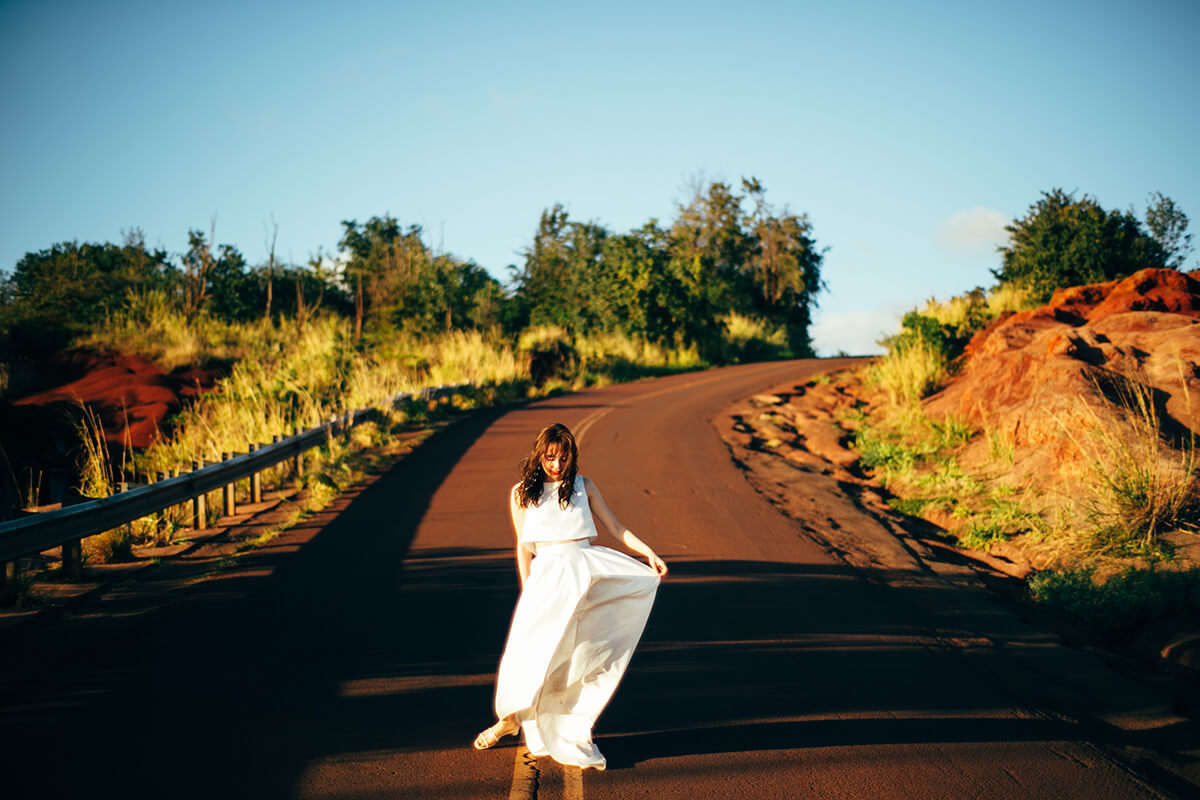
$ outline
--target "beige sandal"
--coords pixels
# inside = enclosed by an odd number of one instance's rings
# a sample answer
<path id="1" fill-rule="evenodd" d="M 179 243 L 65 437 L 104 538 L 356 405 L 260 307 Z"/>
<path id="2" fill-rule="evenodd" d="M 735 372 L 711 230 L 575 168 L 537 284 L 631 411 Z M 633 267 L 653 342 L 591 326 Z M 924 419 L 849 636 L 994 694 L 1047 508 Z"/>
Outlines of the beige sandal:
<path id="1" fill-rule="evenodd" d="M 483 750 L 488 749 L 496 745 L 503 736 L 514 734 L 519 730 L 519 726 L 511 722 L 499 721 L 483 731 L 477 736 L 474 742 L 474 748 L 478 750 Z M 505 726 L 503 730 L 498 730 L 503 726 Z"/>

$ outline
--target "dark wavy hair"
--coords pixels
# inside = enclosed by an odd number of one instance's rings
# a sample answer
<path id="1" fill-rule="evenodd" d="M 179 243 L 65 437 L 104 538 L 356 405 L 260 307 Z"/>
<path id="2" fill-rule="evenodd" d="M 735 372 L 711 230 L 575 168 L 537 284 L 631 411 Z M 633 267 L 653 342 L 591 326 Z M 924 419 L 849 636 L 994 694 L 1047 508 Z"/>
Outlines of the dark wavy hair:
<path id="1" fill-rule="evenodd" d="M 541 464 L 542 458 L 554 444 L 569 457 L 561 475 L 558 490 L 558 498 L 560 507 L 565 509 L 568 505 L 574 486 L 578 463 L 578 449 L 573 435 L 565 425 L 554 423 L 543 428 L 539 433 L 532 448 L 521 463 L 521 478 L 517 488 L 517 496 L 519 507 L 524 508 L 538 503 L 543 491 L 543 484 L 548 478 Z"/>

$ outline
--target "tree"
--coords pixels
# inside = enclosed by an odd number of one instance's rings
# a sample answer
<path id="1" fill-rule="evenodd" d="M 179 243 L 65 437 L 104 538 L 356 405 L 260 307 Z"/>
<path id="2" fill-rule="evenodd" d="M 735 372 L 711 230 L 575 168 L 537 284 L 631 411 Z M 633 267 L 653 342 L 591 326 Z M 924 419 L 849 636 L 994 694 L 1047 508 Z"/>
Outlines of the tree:
<path id="1" fill-rule="evenodd" d="M 755 203 L 744 222 L 749 238 L 754 245 L 745 270 L 753 279 L 755 299 L 763 315 L 782 322 L 787 326 L 790 344 L 795 355 L 811 350 L 807 332 L 818 293 L 825 287 L 819 275 L 825 252 L 818 249 L 807 215 L 794 215 L 785 207 L 778 215 L 765 198 L 765 190 L 756 178 L 742 180 L 744 191 Z"/>
<path id="2" fill-rule="evenodd" d="M 295 318 L 298 326 L 303 327 L 320 308 L 325 297 L 325 290 L 332 280 L 333 275 L 327 264 L 327 260 L 322 249 L 318 248 L 317 252 L 310 257 L 306 265 L 285 269 L 285 279 L 290 278 L 295 290 Z"/>
<path id="3" fill-rule="evenodd" d="M 210 223 L 210 231 L 207 238 L 200 229 L 189 229 L 188 234 L 188 249 L 183 256 L 183 311 L 190 317 L 198 313 L 207 299 L 211 272 L 215 263 L 211 242 L 215 239 L 215 229 L 216 219 L 215 214 Z"/>
<path id="4" fill-rule="evenodd" d="M 722 182 L 713 182 L 705 189 L 699 185 L 692 187 L 693 195 L 688 205 L 679 207 L 679 215 L 670 230 L 670 249 L 673 261 L 682 275 L 688 277 L 690 290 L 703 293 L 712 307 L 721 311 L 730 310 L 739 305 L 740 277 L 743 268 L 748 262 L 754 245 L 743 226 L 742 198 L 734 193 L 729 185 Z"/>
<path id="5" fill-rule="evenodd" d="M 1043 194 L 1042 199 L 1032 206 L 1026 216 L 1006 227 L 1011 241 L 999 250 L 1003 256 L 1002 268 L 992 273 L 1002 282 L 1021 286 L 1028 291 L 1032 302 L 1045 303 L 1057 288 L 1112 280 L 1123 277 L 1145 268 L 1165 266 L 1165 252 L 1161 244 L 1143 231 L 1139 222 L 1132 214 L 1105 210 L 1092 198 L 1086 195 L 1077 201 L 1073 195 L 1057 188 Z"/>
<path id="6" fill-rule="evenodd" d="M 606 310 L 607 299 L 602 255 L 605 241 L 609 235 L 607 229 L 595 222 L 572 222 L 560 203 L 542 212 L 532 245 L 524 252 L 525 265 L 515 279 L 517 284 L 516 300 L 522 309 L 521 317 L 532 325 L 548 324 L 561 326 L 571 331 L 581 331 L 611 327 L 615 322 Z"/>
<path id="7" fill-rule="evenodd" d="M 722 316 L 732 311 L 763 317 L 787 329 L 793 352 L 800 354 L 811 350 L 807 330 L 816 296 L 823 286 L 819 272 L 823 259 L 806 216 L 776 210 L 765 201 L 763 185 L 754 178 L 743 180 L 744 195 L 722 182 L 694 186 L 691 198 L 668 230 L 654 221 L 626 234 L 614 234 L 598 224 L 573 222 L 560 204 L 543 211 L 531 246 L 525 253 L 525 266 L 513 276 L 516 287 L 513 320 L 518 325 L 550 323 L 575 331 L 620 330 L 675 344 L 696 344 L 707 358 L 720 358 L 723 342 Z M 753 210 L 746 214 L 742 204 L 748 195 L 755 201 Z"/>
<path id="8" fill-rule="evenodd" d="M 670 234 L 652 219 L 646 225 L 627 234 L 608 237 L 603 258 L 612 277 L 612 301 L 615 315 L 624 322 L 623 329 L 657 341 L 682 344 L 715 342 L 721 334 L 708 294 L 698 288 L 688 267 L 692 263 L 685 258 L 672 258 Z"/>
<path id="9" fill-rule="evenodd" d="M 421 226 L 412 225 L 403 230 L 398 221 L 387 215 L 372 218 L 362 225 L 353 220 L 343 222 L 344 234 L 340 245 L 344 254 L 343 280 L 354 296 L 356 337 L 361 338 L 365 320 L 377 326 L 397 328 L 420 334 L 473 326 L 482 318 L 492 323 L 501 316 L 498 306 L 481 318 L 477 312 L 478 302 L 495 306 L 504 297 L 499 283 L 478 265 L 444 253 L 436 254 L 423 242 Z"/>
<path id="10" fill-rule="evenodd" d="M 354 220 L 343 221 L 344 233 L 339 245 L 345 256 L 344 278 L 354 298 L 356 342 L 361 339 L 364 321 L 369 313 L 380 320 L 396 316 L 394 305 L 409 284 L 414 281 L 428 255 L 421 238 L 421 226 L 411 225 L 406 232 L 401 229 L 399 221 L 389 215 L 373 217 L 361 226 Z"/>
<path id="11" fill-rule="evenodd" d="M 273 286 L 277 265 L 275 252 L 278 230 L 278 224 L 271 214 L 270 229 L 264 221 L 264 243 L 267 248 L 268 254 L 267 262 L 264 266 L 265 276 L 265 295 L 266 295 L 264 316 L 270 319 L 273 296 Z"/>
<path id="12" fill-rule="evenodd" d="M 249 271 L 245 258 L 236 247 L 223 243 L 218 249 L 208 274 L 207 309 L 217 316 L 233 321 L 247 321 L 261 314 L 263 288 L 256 276 Z"/>
<path id="13" fill-rule="evenodd" d="M 256 315 L 262 303 L 261 288 L 256 277 L 248 271 L 246 259 L 235 246 L 229 244 L 215 245 L 213 238 L 215 234 L 215 216 L 211 223 L 209 236 L 196 228 L 188 231 L 189 248 L 183 255 L 183 310 L 191 318 L 205 309 L 225 319 L 244 321 Z"/>
<path id="14" fill-rule="evenodd" d="M 24 254 L 7 280 L 10 305 L 19 306 L 23 314 L 39 316 L 48 324 L 63 324 L 77 329 L 100 319 L 124 302 L 127 292 L 169 287 L 177 276 L 165 250 L 149 250 L 139 229 L 126 231 L 122 245 L 69 242 L 59 243 L 45 250 Z"/>
<path id="15" fill-rule="evenodd" d="M 1150 234 L 1163 250 L 1165 266 L 1181 271 L 1192 250 L 1192 234 L 1186 232 L 1190 219 L 1172 200 L 1159 192 L 1154 192 L 1149 199 L 1146 215 L 1146 226 Z"/>
<path id="16" fill-rule="evenodd" d="M 125 231 L 123 244 L 63 242 L 41 251 L 26 253 L 18 262 L 11 275 L 0 276 L 0 362 L 23 358 L 39 358 L 41 354 L 67 346 L 72 338 L 120 307 L 130 293 L 151 290 L 173 291 L 178 275 L 165 250 L 147 248 L 141 230 Z"/>

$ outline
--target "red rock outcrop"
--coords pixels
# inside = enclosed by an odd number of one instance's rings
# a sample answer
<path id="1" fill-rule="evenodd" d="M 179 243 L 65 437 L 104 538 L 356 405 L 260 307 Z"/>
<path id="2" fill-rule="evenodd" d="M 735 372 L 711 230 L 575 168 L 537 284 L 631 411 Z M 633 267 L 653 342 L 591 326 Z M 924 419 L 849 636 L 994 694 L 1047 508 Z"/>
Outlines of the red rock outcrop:
<path id="1" fill-rule="evenodd" d="M 146 448 L 158 437 L 161 423 L 170 414 L 179 409 L 183 401 L 213 386 L 220 373 L 216 370 L 190 369 L 168 373 L 142 357 L 80 350 L 67 354 L 66 358 L 83 376 L 64 385 L 17 400 L 13 406 L 49 409 L 88 405 L 103 423 L 105 438 L 113 445 Z"/>
<path id="2" fill-rule="evenodd" d="M 59 502 L 69 487 L 77 482 L 77 467 L 81 442 L 75 425 L 81 414 L 80 406 L 86 404 L 100 419 L 114 464 L 123 462 L 123 450 L 149 447 L 158 437 L 165 419 L 189 399 L 213 387 L 225 371 L 220 369 L 186 369 L 167 373 L 144 358 L 77 349 L 60 355 L 46 371 L 68 382 L 9 403 L 0 401 L 0 442 L 7 465 L 0 490 L 0 519 L 12 511 L 9 495 L 17 491 L 21 505 L 34 499 L 43 504 Z"/>
<path id="3" fill-rule="evenodd" d="M 1107 424 L 1115 420 L 1115 406 L 1102 400 L 1099 385 L 1131 378 L 1149 387 L 1166 429 L 1200 431 L 1200 274 L 1150 268 L 1119 281 L 1058 290 L 1047 306 L 1002 317 L 970 340 L 961 371 L 942 392 L 926 401 L 926 411 L 936 416 L 954 415 L 1001 437 L 1017 451 L 1018 471 L 1032 477 L 1054 474 L 1081 457 L 1077 434 L 1101 421 Z"/>

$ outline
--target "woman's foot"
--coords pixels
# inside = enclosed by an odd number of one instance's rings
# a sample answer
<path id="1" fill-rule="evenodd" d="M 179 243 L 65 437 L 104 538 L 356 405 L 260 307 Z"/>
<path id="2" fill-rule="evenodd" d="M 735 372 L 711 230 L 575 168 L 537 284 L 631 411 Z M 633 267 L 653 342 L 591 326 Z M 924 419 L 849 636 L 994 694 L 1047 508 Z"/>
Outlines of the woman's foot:
<path id="1" fill-rule="evenodd" d="M 482 750 L 490 748 L 497 744 L 502 737 L 507 735 L 514 734 L 519 730 L 519 726 L 515 722 L 509 719 L 499 721 L 492 726 L 480 733 L 475 739 L 474 744 L 475 749 Z"/>

